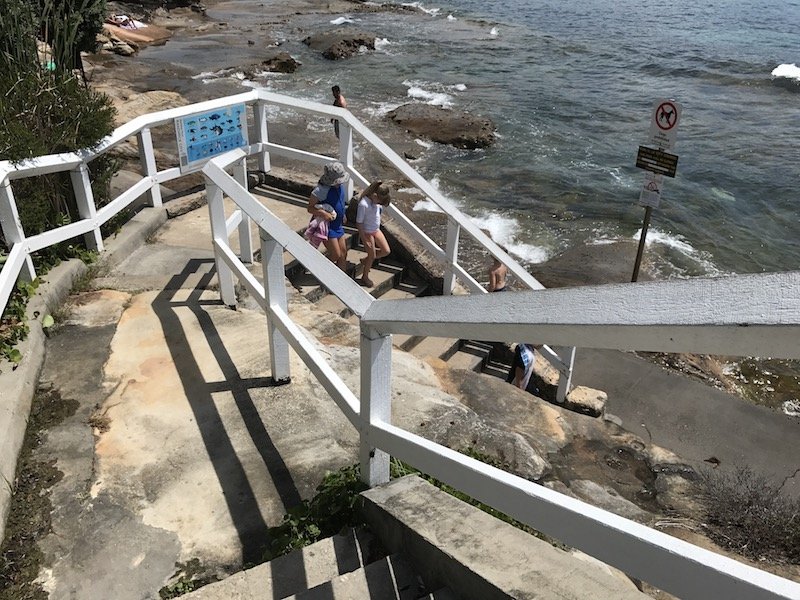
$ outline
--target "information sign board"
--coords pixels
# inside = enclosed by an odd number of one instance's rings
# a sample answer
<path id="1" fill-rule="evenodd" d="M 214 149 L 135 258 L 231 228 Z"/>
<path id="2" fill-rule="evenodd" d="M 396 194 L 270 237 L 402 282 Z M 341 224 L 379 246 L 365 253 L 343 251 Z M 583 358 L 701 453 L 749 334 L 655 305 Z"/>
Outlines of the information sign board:
<path id="1" fill-rule="evenodd" d="M 233 149 L 248 146 L 246 111 L 244 103 L 231 106 L 224 107 L 175 119 L 175 125 L 181 173 L 191 172 L 200 168 L 210 159 Z"/>
<path id="2" fill-rule="evenodd" d="M 675 177 L 678 159 L 678 155 L 672 154 L 659 150 L 640 145 L 638 152 L 636 162 L 637 167 L 659 174 L 671 177 Z"/>
<path id="3" fill-rule="evenodd" d="M 648 172 L 645 173 L 645 180 L 640 194 L 639 205 L 646 207 L 659 208 L 661 194 L 663 183 L 663 175 Z"/>

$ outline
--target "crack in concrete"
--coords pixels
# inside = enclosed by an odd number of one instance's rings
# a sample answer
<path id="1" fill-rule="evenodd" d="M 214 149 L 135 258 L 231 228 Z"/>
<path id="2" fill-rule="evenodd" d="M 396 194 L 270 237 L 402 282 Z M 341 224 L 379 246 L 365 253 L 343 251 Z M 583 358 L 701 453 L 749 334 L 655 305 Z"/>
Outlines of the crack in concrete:
<path id="1" fill-rule="evenodd" d="M 791 479 L 795 478 L 800 472 L 800 468 L 797 468 L 794 472 L 794 473 L 786 477 L 778 488 L 776 493 L 780 493 L 788 482 Z"/>

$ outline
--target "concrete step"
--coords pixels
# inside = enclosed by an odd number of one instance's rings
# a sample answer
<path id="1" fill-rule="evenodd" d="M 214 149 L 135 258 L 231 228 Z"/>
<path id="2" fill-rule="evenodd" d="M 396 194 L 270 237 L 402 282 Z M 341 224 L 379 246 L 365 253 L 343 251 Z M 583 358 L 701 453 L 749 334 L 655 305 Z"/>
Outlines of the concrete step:
<path id="1" fill-rule="evenodd" d="M 420 597 L 421 599 L 428 600 L 459 600 L 458 596 L 454 592 L 448 588 L 445 587 Z"/>
<path id="2" fill-rule="evenodd" d="M 515 598 L 536 598 L 542 600 L 648 600 L 648 596 L 639 591 L 631 580 L 607 565 L 587 563 L 558 548 L 488 514 L 440 490 L 418 476 L 406 476 L 363 492 L 364 504 L 362 514 L 376 535 L 391 552 L 402 552 L 427 584 L 450 588 L 457 597 L 474 599 Z"/>
<path id="3" fill-rule="evenodd" d="M 383 556 L 373 535 L 361 529 L 334 536 L 268 562 L 235 574 L 222 581 L 210 584 L 182 597 L 192 600 L 253 600 L 265 598 L 282 598 L 291 597 L 321 585 L 344 574 L 362 569 L 366 565 L 380 560 Z"/>
<path id="4" fill-rule="evenodd" d="M 391 264 L 382 264 L 370 270 L 370 279 L 375 286 L 366 289 L 375 297 L 379 297 L 393 288 L 399 282 L 402 275 L 402 267 Z M 307 299 L 318 304 L 328 295 L 327 289 L 322 286 L 317 279 L 305 270 L 294 273 L 290 278 L 294 287 Z M 348 252 L 348 272 L 356 279 L 360 277 L 362 270 L 360 260 L 366 256 L 362 251 L 352 250 Z M 331 300 L 329 305 L 319 305 L 344 317 L 349 316 L 349 311 L 345 310 L 341 313 L 339 309 L 345 309 L 344 305 L 336 300 Z"/>
<path id="5" fill-rule="evenodd" d="M 483 357 L 475 355 L 471 353 L 458 350 L 447 361 L 448 367 L 454 369 L 462 369 L 477 372 L 482 372 L 484 361 Z"/>
<path id="6" fill-rule="evenodd" d="M 449 338 L 424 337 L 412 346 L 409 351 L 415 356 L 422 359 L 429 358 L 437 358 L 447 361 L 458 349 L 459 339 Z"/>
<path id="7" fill-rule="evenodd" d="M 451 368 L 457 368 L 471 370 L 477 372 L 482 372 L 484 365 L 487 363 L 492 350 L 492 345 L 480 342 L 465 340 L 461 342 L 458 350 L 446 361 Z"/>
<path id="8" fill-rule="evenodd" d="M 332 294 L 327 294 L 317 301 L 315 304 L 317 308 L 336 314 L 344 318 L 351 317 L 352 313 L 348 307 L 336 296 Z M 355 316 L 356 321 L 359 320 Z"/>
<path id="9" fill-rule="evenodd" d="M 285 600 L 342 600 L 359 599 L 382 600 L 417 600 L 424 591 L 424 586 L 406 560 L 395 554 L 367 565 L 363 568 L 340 576 L 308 590 L 289 597 Z"/>
<path id="10" fill-rule="evenodd" d="M 381 295 L 381 300 L 391 300 L 406 299 L 413 298 L 417 296 L 414 292 L 407 287 L 403 287 L 402 284 L 389 290 L 385 293 Z"/>
<path id="11" fill-rule="evenodd" d="M 296 231 L 304 231 L 308 224 L 310 216 L 306 209 L 308 198 L 303 198 L 295 194 L 280 191 L 274 188 L 267 188 L 259 186 L 251 190 L 251 191 L 267 209 L 277 216 L 292 229 Z"/>
<path id="12" fill-rule="evenodd" d="M 304 208 L 307 205 L 308 197 L 300 194 L 295 193 L 279 188 L 264 184 L 260 184 L 251 189 L 252 193 L 259 195 L 289 203 L 292 203 Z"/>
<path id="13" fill-rule="evenodd" d="M 483 373 L 505 380 L 506 380 L 510 369 L 510 365 L 495 360 L 489 359 L 489 360 L 483 369 Z"/>

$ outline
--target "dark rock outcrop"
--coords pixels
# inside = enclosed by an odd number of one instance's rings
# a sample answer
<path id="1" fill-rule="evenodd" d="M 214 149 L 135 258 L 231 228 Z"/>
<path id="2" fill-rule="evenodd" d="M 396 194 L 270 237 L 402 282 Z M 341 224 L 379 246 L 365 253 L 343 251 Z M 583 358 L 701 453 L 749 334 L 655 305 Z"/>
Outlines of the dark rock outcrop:
<path id="1" fill-rule="evenodd" d="M 320 51 L 325 58 L 332 60 L 337 60 L 350 57 L 359 52 L 362 46 L 371 50 L 375 50 L 375 34 L 342 28 L 334 30 L 315 34 L 304 39 L 303 42 L 311 48 Z"/>
<path id="2" fill-rule="evenodd" d="M 491 120 L 464 112 L 459 112 L 439 107 L 416 103 L 411 103 L 399 107 L 387 114 L 388 118 L 415 135 L 428 138 L 439 143 L 449 144 L 459 148 L 466 148 L 470 149 L 487 147 L 493 144 L 495 140 L 494 131 L 495 127 Z"/>
<path id="3" fill-rule="evenodd" d="M 265 59 L 260 63 L 247 66 L 242 68 L 243 72 L 248 79 L 252 79 L 256 78 L 259 71 L 264 71 L 284 73 L 293 73 L 301 64 L 296 60 L 287 52 L 277 52 Z"/>

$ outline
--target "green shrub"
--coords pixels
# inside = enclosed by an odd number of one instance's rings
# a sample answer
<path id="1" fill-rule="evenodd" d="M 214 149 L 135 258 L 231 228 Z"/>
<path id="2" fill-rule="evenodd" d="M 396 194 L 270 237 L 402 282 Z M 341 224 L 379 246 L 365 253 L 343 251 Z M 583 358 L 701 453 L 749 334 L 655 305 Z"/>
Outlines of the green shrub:
<path id="1" fill-rule="evenodd" d="M 115 111 L 108 97 L 89 88 L 74 69 L 80 62 L 77 58 L 81 50 L 94 50 L 96 33 L 101 30 L 106 0 L 36 0 L 0 0 L 0 152 L 0 159 L 15 162 L 34 157 L 95 147 L 99 142 L 113 131 Z M 27 237 L 76 221 L 79 216 L 69 173 L 55 173 L 13 181 L 12 186 L 21 224 Z M 0 320 L 0 350 L 6 359 L 20 360 L 12 347 L 27 334 L 24 307 L 28 296 L 16 292 Z M 105 155 L 93 160 L 89 167 L 95 205 L 101 207 L 109 200 L 109 183 L 118 166 L 115 160 Z M 42 274 L 63 258 L 89 257 L 80 240 L 72 240 L 43 250 L 33 257 L 37 273 Z M 43 57 L 50 63 L 41 65 L 36 39 L 48 45 L 50 55 Z M 0 246 L 6 247 L 5 236 L 0 232 Z"/>
<path id="2" fill-rule="evenodd" d="M 361 524 L 360 510 L 362 500 L 360 493 L 369 487 L 360 480 L 360 465 L 352 465 L 328 474 L 317 488 L 317 494 L 312 498 L 289 510 L 280 525 L 269 529 L 270 545 L 263 559 L 267 561 L 341 532 L 345 528 Z M 397 459 L 392 458 L 390 464 L 390 477 L 394 479 L 414 473 L 449 494 L 480 509 L 485 512 L 526 532 L 561 548 L 566 547 L 530 527 Z M 460 451 L 466 455 L 496 467 L 507 470 L 508 466 L 471 448 Z"/>
<path id="3" fill-rule="evenodd" d="M 289 509 L 281 524 L 270 529 L 270 547 L 264 559 L 269 560 L 338 533 L 346 527 L 358 525 L 359 521 L 357 514 L 361 498 L 360 493 L 368 488 L 360 479 L 360 470 L 359 465 L 352 465 L 328 474 L 316 489 L 317 493 L 312 499 L 303 501 L 300 505 Z"/>
<path id="4" fill-rule="evenodd" d="M 35 292 L 39 284 L 38 278 L 32 282 L 19 282 L 16 289 L 12 292 L 5 310 L 0 319 L 0 359 L 4 359 L 14 364 L 18 364 L 22 357 L 19 351 L 15 347 L 18 342 L 25 339 L 29 331 L 29 327 L 25 318 L 25 310 L 28 300 Z M 0 261 L 1 266 L 4 261 Z"/>

